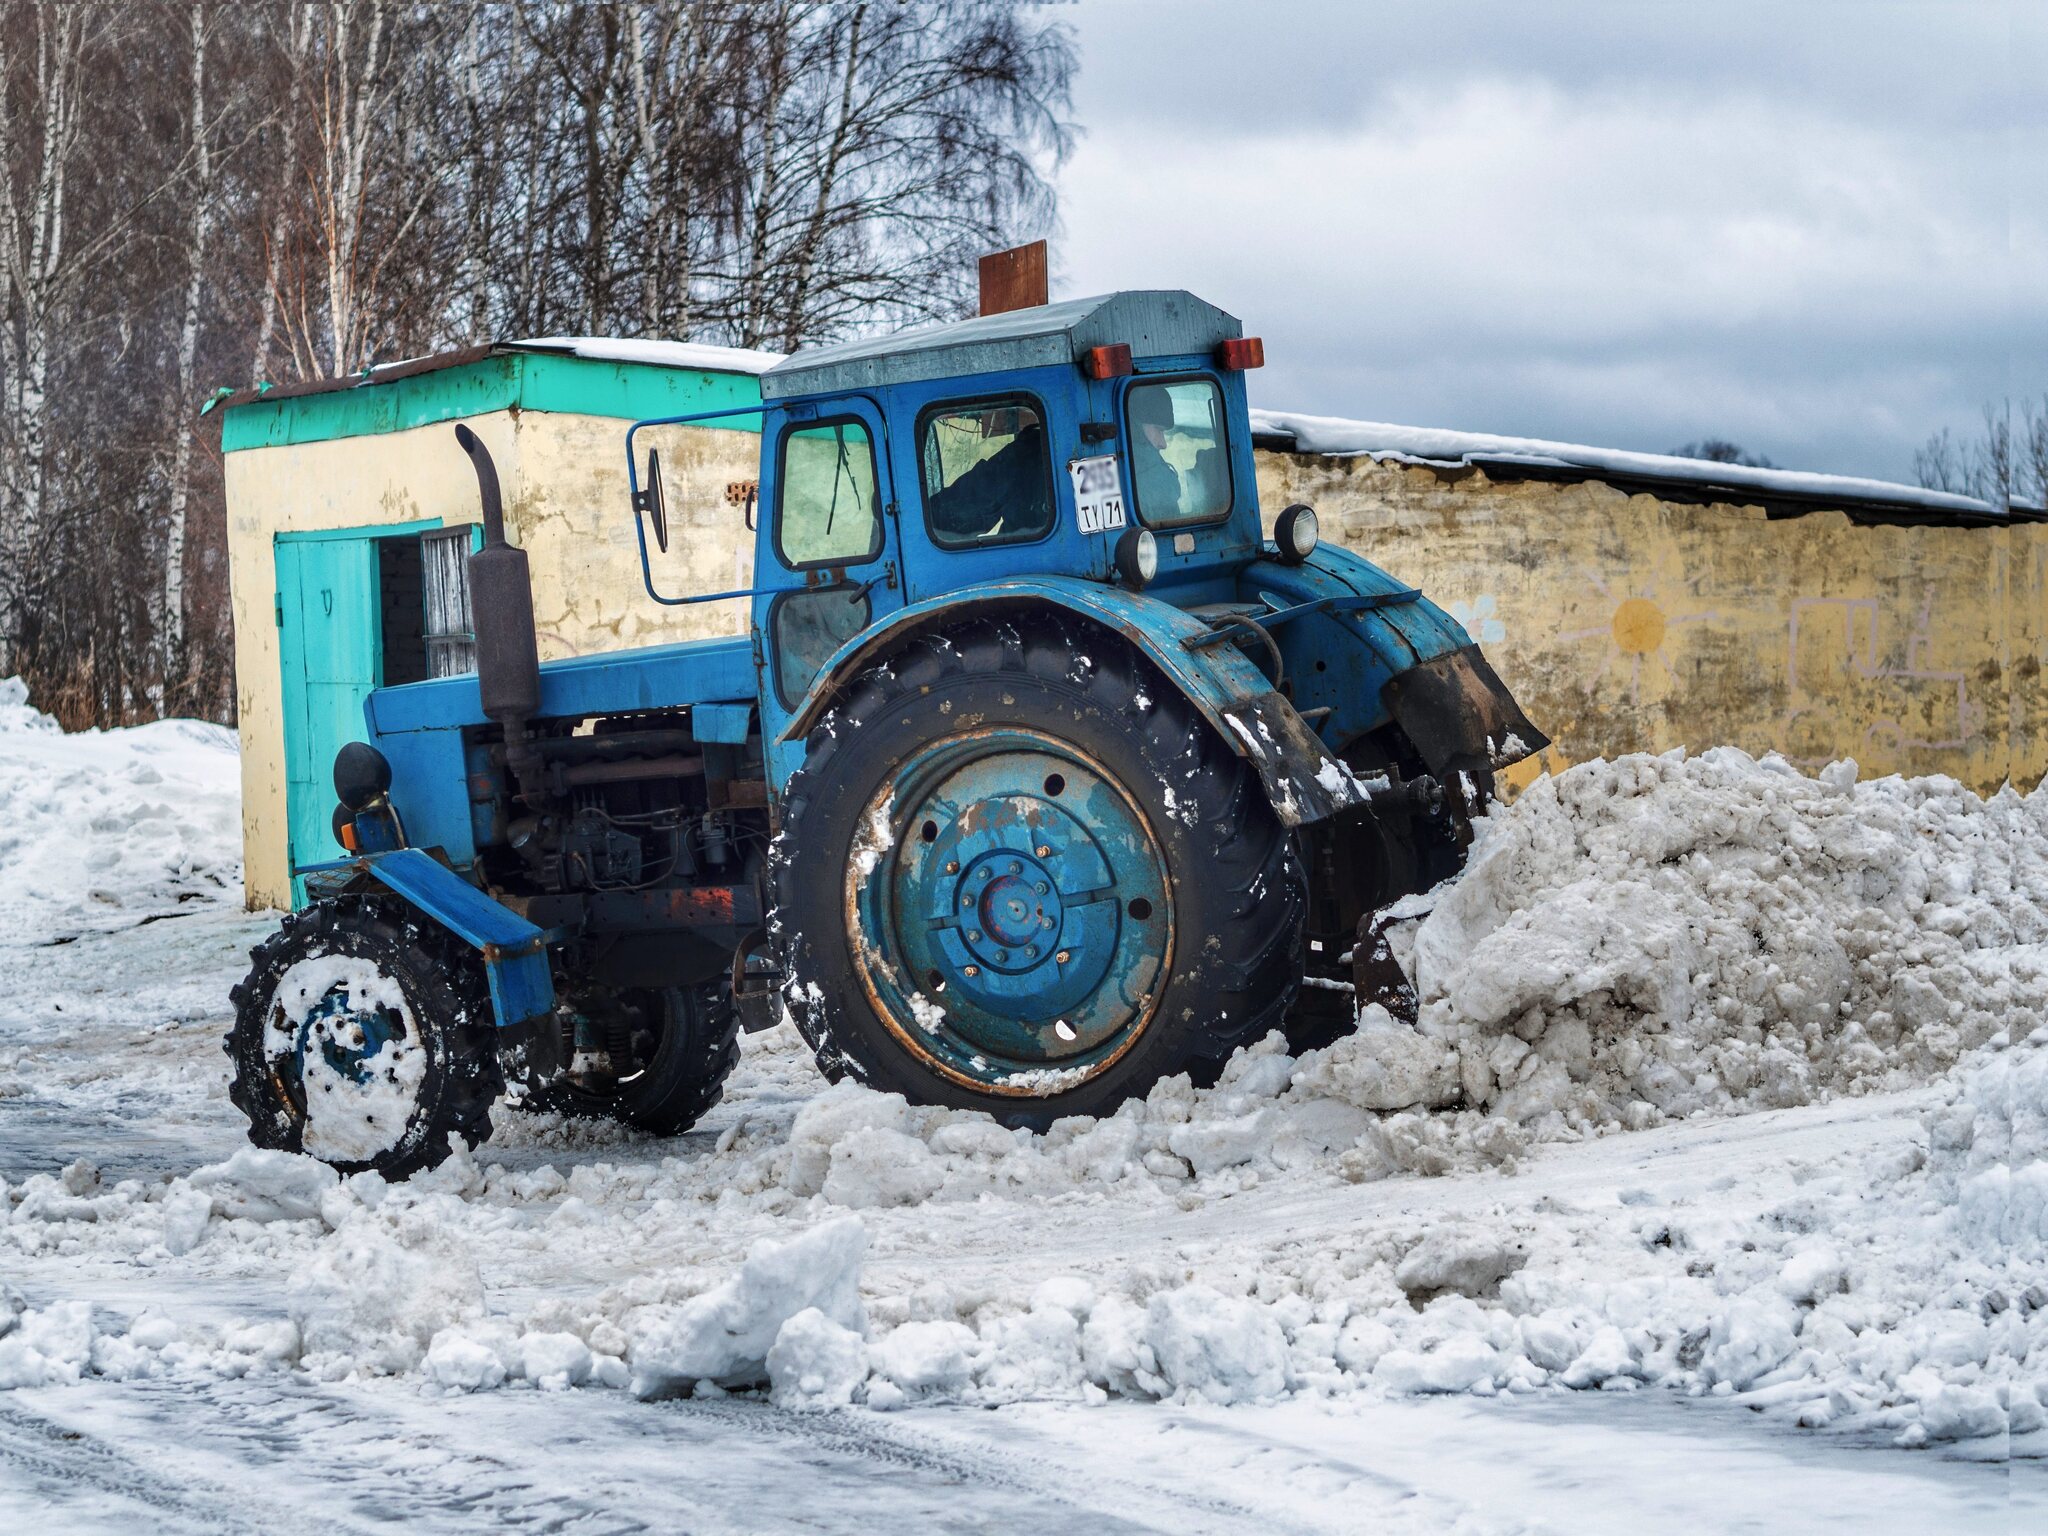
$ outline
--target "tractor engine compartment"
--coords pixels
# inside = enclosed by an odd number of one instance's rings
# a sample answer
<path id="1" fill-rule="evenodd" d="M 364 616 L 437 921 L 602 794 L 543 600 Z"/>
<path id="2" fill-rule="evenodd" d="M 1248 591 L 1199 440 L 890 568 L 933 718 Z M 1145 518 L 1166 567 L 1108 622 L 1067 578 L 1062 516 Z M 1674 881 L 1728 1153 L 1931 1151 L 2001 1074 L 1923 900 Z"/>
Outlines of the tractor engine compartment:
<path id="1" fill-rule="evenodd" d="M 513 748 L 495 726 L 465 733 L 470 762 L 484 766 L 469 782 L 478 835 L 478 871 L 493 897 L 550 933 L 556 969 L 563 982 L 607 989 L 694 986 L 720 976 L 735 949 L 765 918 L 763 879 L 770 828 L 756 739 L 743 745 L 699 741 L 685 709 L 593 718 L 539 721 L 526 746 L 542 765 L 530 792 L 521 794 L 512 766 Z"/>

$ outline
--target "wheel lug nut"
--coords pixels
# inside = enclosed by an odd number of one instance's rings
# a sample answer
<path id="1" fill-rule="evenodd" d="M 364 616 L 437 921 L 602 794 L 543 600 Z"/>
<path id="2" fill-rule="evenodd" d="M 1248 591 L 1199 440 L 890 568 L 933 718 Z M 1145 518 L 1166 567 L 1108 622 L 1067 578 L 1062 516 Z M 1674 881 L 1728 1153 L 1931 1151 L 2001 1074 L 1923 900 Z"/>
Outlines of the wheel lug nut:
<path id="1" fill-rule="evenodd" d="M 983 937 L 981 932 L 977 930 L 970 932 L 969 937 L 970 942 L 980 943 Z"/>
<path id="2" fill-rule="evenodd" d="M 1027 958 L 1035 959 L 1039 955 L 1036 946 L 1027 946 L 1025 950 L 1025 954 Z"/>
<path id="3" fill-rule="evenodd" d="M 1013 859 L 1007 864 L 1007 872 L 1011 874 L 1016 874 L 1021 873 L 1021 862 Z"/>
<path id="4" fill-rule="evenodd" d="M 1034 882 L 1033 888 L 1035 893 L 1041 896 L 1047 894 L 1049 887 L 1045 881 Z"/>
<path id="5" fill-rule="evenodd" d="M 965 908 L 971 908 L 973 904 L 973 896 L 964 894 L 961 898 L 961 905 Z"/>
<path id="6" fill-rule="evenodd" d="M 1008 949 L 998 948 L 996 952 L 996 957 L 1000 960 L 1006 961 L 1010 957 Z"/>
<path id="7" fill-rule="evenodd" d="M 1053 925 L 1052 919 L 1048 916 L 1041 915 L 1039 919 L 1039 926 L 1044 929 L 1051 929 Z"/>

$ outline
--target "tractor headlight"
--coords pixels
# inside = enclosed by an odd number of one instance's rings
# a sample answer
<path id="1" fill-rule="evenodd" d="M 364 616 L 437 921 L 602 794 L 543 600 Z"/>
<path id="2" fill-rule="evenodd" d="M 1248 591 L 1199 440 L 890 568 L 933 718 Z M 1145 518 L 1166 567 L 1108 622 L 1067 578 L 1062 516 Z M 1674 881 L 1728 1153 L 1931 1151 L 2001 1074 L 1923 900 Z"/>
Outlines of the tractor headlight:
<path id="1" fill-rule="evenodd" d="M 1133 590 L 1141 589 L 1153 580 L 1158 571 L 1158 546 L 1154 535 L 1147 529 L 1131 528 L 1120 536 L 1115 546 L 1114 561 L 1118 577 Z"/>
<path id="2" fill-rule="evenodd" d="M 360 812 L 386 794 L 392 785 L 392 767 L 381 752 L 366 743 L 352 742 L 343 746 L 337 754 L 333 771 L 334 786 L 341 804 L 352 812 Z"/>
<path id="3" fill-rule="evenodd" d="M 1294 504 L 1286 508 L 1276 520 L 1274 536 L 1280 560 L 1297 565 L 1306 560 L 1318 544 L 1319 528 L 1317 513 L 1306 504 Z"/>

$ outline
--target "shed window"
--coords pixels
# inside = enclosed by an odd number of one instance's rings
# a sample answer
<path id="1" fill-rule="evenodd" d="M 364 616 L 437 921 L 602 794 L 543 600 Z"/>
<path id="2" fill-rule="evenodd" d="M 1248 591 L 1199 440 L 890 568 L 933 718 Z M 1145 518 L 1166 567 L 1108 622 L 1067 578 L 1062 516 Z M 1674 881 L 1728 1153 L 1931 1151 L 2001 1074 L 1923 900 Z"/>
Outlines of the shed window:
<path id="1" fill-rule="evenodd" d="M 1232 492 L 1221 392 L 1212 378 L 1196 378 L 1133 384 L 1126 394 L 1127 439 L 1136 505 L 1143 522 L 1156 528 L 1218 520 L 1231 510 Z"/>
<path id="2" fill-rule="evenodd" d="M 1054 512 L 1050 455 L 1044 421 L 1036 403 L 1022 397 L 938 407 L 926 413 L 920 426 L 920 465 L 927 521 L 935 543 L 948 548 L 1021 542 L 1041 537 L 1051 530 Z"/>
<path id="3" fill-rule="evenodd" d="M 470 673 L 476 671 L 474 626 L 467 577 L 467 557 L 473 543 L 473 524 L 422 533 L 419 542 L 421 574 L 425 676 L 437 678 Z"/>

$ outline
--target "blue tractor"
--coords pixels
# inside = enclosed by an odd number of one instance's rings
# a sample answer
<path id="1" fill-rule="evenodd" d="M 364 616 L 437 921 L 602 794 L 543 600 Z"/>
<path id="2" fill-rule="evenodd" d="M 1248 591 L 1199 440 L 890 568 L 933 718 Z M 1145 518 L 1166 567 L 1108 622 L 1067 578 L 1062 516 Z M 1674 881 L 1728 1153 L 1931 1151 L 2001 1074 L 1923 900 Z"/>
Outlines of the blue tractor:
<path id="1" fill-rule="evenodd" d="M 796 353 L 762 376 L 760 476 L 741 513 L 756 541 L 754 588 L 740 593 L 662 594 L 647 552 L 669 538 L 658 454 L 626 445 L 648 595 L 658 603 L 750 599 L 750 634 L 539 663 L 525 552 L 507 545 L 492 460 L 466 427 L 455 431 L 479 478 L 486 538 L 469 562 L 477 673 L 379 689 L 366 704 L 368 736 L 336 759 L 338 859 L 307 874 L 313 901 L 256 951 L 227 1044 L 252 1140 L 402 1177 L 484 1137 L 500 1093 L 675 1134 L 713 1105 L 738 1053 L 736 1032 L 793 1017 L 826 1073 L 1026 1126 L 1109 1111 L 1171 1073 L 1211 1079 L 1231 1052 L 1279 1027 L 1309 1045 L 1350 1024 L 1348 952 L 1374 910 L 1455 870 L 1497 770 L 1544 745 L 1458 622 L 1380 568 L 1319 540 L 1313 511 L 1289 506 L 1263 537 L 1243 374 L 1264 358 L 1233 317 L 1185 292 L 1147 291 L 1065 302 Z"/>

